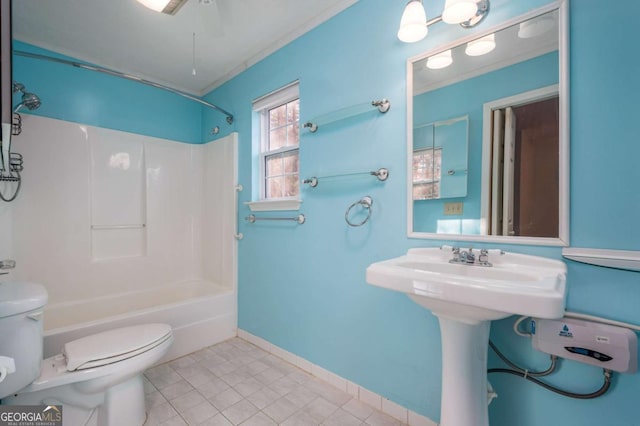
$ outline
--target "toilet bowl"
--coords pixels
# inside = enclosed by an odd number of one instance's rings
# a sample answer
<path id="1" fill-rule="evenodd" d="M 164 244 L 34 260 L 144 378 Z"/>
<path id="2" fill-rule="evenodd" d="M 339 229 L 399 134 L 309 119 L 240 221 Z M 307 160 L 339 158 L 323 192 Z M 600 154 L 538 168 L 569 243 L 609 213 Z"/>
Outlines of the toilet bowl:
<path id="1" fill-rule="evenodd" d="M 142 372 L 163 358 L 174 340 L 171 327 L 165 324 L 149 324 L 120 328 L 88 336 L 66 343 L 61 354 L 42 360 L 42 311 L 46 301 L 46 290 L 41 285 L 30 283 L 2 283 L 0 289 L 0 356 L 9 357 L 15 361 L 15 373 L 7 374 L 0 386 L 0 397 L 4 405 L 63 405 L 63 424 L 71 426 L 81 425 L 98 426 L 142 425 L 146 419 Z"/>

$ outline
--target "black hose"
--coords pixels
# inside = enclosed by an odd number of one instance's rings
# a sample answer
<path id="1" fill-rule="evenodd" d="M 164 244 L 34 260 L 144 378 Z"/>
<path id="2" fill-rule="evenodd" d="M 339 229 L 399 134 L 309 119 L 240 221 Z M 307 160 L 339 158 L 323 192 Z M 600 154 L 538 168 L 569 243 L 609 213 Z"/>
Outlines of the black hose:
<path id="1" fill-rule="evenodd" d="M 489 369 L 487 373 L 503 373 L 515 375 L 526 379 L 548 390 L 567 397 L 578 399 L 591 399 L 596 398 L 606 393 L 610 387 L 612 372 L 606 369 L 603 369 L 603 373 L 605 378 L 602 387 L 594 392 L 586 394 L 575 393 L 556 388 L 535 378 L 528 375 L 524 372 L 513 370 L 496 368 L 494 369 Z"/>
<path id="2" fill-rule="evenodd" d="M 506 356 L 502 354 L 491 340 L 489 340 L 489 345 L 494 352 L 500 357 L 500 359 L 513 369 L 519 372 L 526 373 L 523 375 L 535 377 L 540 377 L 548 375 L 555 371 L 556 367 L 557 356 L 553 355 L 550 355 L 551 364 L 546 370 L 542 371 L 528 371 L 518 366 L 510 361 Z"/>

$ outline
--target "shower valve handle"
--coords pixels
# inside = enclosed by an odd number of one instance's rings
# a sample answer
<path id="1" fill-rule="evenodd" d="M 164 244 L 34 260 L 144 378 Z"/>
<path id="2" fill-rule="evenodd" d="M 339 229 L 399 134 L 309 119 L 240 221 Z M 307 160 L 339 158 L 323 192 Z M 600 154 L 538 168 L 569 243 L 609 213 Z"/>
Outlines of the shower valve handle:
<path id="1" fill-rule="evenodd" d="M 16 266 L 16 262 L 13 260 L 4 260 L 0 261 L 0 270 L 5 270 L 14 269 Z"/>

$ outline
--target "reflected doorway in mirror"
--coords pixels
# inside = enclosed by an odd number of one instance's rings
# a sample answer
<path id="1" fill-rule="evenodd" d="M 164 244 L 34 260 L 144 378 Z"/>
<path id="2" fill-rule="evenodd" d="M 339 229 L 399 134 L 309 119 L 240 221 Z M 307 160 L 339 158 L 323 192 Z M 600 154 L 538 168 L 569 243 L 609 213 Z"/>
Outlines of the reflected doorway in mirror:
<path id="1" fill-rule="evenodd" d="M 483 182 L 488 183 L 482 186 L 482 222 L 487 227 L 480 231 L 489 235 L 559 238 L 559 101 L 557 85 L 547 87 L 484 104 L 484 128 L 491 131 L 485 131 L 483 145 Z"/>
<path id="2" fill-rule="evenodd" d="M 537 237 L 558 237 L 558 169 L 556 165 L 558 161 L 558 96 L 553 98 L 516 107 L 510 107 L 492 112 L 495 118 L 506 115 L 504 130 L 497 132 L 494 126 L 494 136 L 502 135 L 492 141 L 492 178 L 490 196 L 491 235 L 511 235 Z"/>

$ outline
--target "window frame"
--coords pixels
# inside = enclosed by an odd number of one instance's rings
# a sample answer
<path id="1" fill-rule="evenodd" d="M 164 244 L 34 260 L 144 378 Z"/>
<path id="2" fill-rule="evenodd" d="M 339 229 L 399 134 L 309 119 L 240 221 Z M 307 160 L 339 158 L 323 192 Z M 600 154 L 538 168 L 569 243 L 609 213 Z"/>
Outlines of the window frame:
<path id="1" fill-rule="evenodd" d="M 269 111 L 296 100 L 300 101 L 299 90 L 299 83 L 296 81 L 257 99 L 253 103 L 253 108 L 254 112 L 259 114 L 259 153 L 258 157 L 259 165 L 258 169 L 259 177 L 259 200 L 262 202 L 269 202 L 283 200 L 298 200 L 300 197 L 300 186 L 296 195 L 283 197 L 267 197 L 267 187 L 266 164 L 267 158 L 273 156 L 295 151 L 298 158 L 298 165 L 300 157 L 300 133 L 298 133 L 298 144 L 279 148 L 269 151 L 269 142 L 270 122 Z M 298 181 L 300 178 L 300 167 L 298 167 Z M 298 114 L 297 126 L 299 126 L 300 118 Z M 283 170 L 283 177 L 288 175 Z"/>

